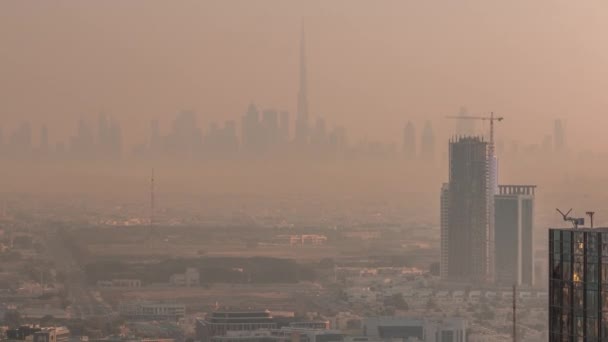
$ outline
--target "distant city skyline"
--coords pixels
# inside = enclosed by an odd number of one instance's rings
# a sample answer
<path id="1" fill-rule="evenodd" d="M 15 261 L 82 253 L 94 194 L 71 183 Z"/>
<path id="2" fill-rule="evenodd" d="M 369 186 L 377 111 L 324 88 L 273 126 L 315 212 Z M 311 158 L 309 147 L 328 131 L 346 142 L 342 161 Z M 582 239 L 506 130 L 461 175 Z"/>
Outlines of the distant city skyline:
<path id="1" fill-rule="evenodd" d="M 73 133 L 73 122 L 103 112 L 120 119 L 126 146 L 136 145 L 147 132 L 150 120 L 157 120 L 162 131 L 181 108 L 198 112 L 201 125 L 238 119 L 249 103 L 289 111 L 295 123 L 298 107 L 301 22 L 306 26 L 307 85 L 308 111 L 312 125 L 320 114 L 328 127 L 338 124 L 347 128 L 353 138 L 400 141 L 402 126 L 408 120 L 416 121 L 420 133 L 423 120 L 432 120 L 437 137 L 449 137 L 454 123 L 443 123 L 442 116 L 455 114 L 464 105 L 471 116 L 492 111 L 508 118 L 502 128 L 505 136 L 527 144 L 540 143 L 538 135 L 553 135 L 549 122 L 560 117 L 569 136 L 570 148 L 600 151 L 605 136 L 599 131 L 605 107 L 603 97 L 606 50 L 599 43 L 604 22 L 596 20 L 605 5 L 582 7 L 562 1 L 547 7 L 537 3 L 491 5 L 478 0 L 471 1 L 480 13 L 470 13 L 467 6 L 392 2 L 376 5 L 356 0 L 345 6 L 335 3 L 316 6 L 304 1 L 281 6 L 272 0 L 261 0 L 255 4 L 240 4 L 245 10 L 235 11 L 229 3 L 176 4 L 146 3 L 147 12 L 142 14 L 140 6 L 123 4 L 118 11 L 98 2 L 68 6 L 43 4 L 39 13 L 31 3 L 11 2 L 2 4 L 0 29 L 5 45 L 0 84 L 4 100 L 0 107 L 3 130 L 11 130 L 25 120 L 35 127 L 47 123 L 50 142 Z M 554 38 L 560 19 L 573 14 L 567 34 Z M 489 24 L 482 31 L 462 22 L 472 23 L 481 12 Z M 40 20 L 40 26 L 24 26 L 32 17 Z M 514 21 L 519 22 L 516 30 L 509 29 Z M 574 23 L 583 17 L 595 20 Z"/>

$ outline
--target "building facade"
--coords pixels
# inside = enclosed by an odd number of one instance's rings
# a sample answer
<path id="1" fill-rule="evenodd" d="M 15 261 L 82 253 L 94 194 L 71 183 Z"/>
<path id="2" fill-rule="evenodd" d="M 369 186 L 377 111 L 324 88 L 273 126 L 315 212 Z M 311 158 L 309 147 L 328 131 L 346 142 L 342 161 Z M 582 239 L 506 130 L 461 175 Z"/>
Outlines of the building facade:
<path id="1" fill-rule="evenodd" d="M 70 337 L 70 331 L 65 327 L 50 327 L 48 328 L 43 328 L 39 331 L 33 334 L 33 342 L 68 342 Z"/>
<path id="2" fill-rule="evenodd" d="M 123 302 L 119 304 L 119 312 L 121 316 L 131 319 L 152 320 L 178 320 L 184 317 L 186 312 L 186 308 L 184 304 L 174 303 L 154 302 L 137 301 L 133 302 Z"/>
<path id="3" fill-rule="evenodd" d="M 441 245 L 440 254 L 440 276 L 443 280 L 448 278 L 449 254 L 449 240 L 448 236 L 449 214 L 449 183 L 444 183 L 441 188 L 440 205 L 440 241 Z"/>
<path id="4" fill-rule="evenodd" d="M 534 214 L 534 206 L 535 186 L 529 185 L 501 185 L 495 199 L 495 241 L 500 241 L 495 246 L 495 260 L 496 280 L 498 284 L 508 286 L 515 285 L 533 286 L 535 282 L 534 275 L 534 226 L 533 222 Z"/>
<path id="5" fill-rule="evenodd" d="M 492 167 L 489 158 L 490 152 L 488 143 L 478 137 L 459 137 L 450 141 L 449 148 L 449 182 L 447 187 L 442 188 L 442 253 L 442 258 L 445 277 L 453 280 L 493 282 L 493 235 L 494 223 L 493 208 L 494 194 L 491 175 Z"/>
<path id="6" fill-rule="evenodd" d="M 463 342 L 467 341 L 466 329 L 467 325 L 465 320 L 460 318 L 437 320 L 414 319 L 405 317 L 369 317 L 364 319 L 363 324 L 363 332 L 365 336 L 378 340 L 388 341 L 393 340 L 400 340 L 405 341 L 414 340 L 428 342 Z"/>
<path id="7" fill-rule="evenodd" d="M 172 286 L 183 287 L 196 287 L 200 286 L 200 274 L 197 268 L 187 268 L 185 273 L 171 275 L 169 281 Z"/>
<path id="8" fill-rule="evenodd" d="M 196 334 L 197 340 L 204 342 L 210 341 L 217 336 L 225 336 L 230 332 L 245 332 L 266 329 L 276 329 L 277 325 L 274 318 L 269 311 L 221 311 L 210 313 L 203 319 L 196 320 Z"/>
<path id="9" fill-rule="evenodd" d="M 549 229 L 549 341 L 608 341 L 608 228 L 579 228 L 577 229 Z"/>

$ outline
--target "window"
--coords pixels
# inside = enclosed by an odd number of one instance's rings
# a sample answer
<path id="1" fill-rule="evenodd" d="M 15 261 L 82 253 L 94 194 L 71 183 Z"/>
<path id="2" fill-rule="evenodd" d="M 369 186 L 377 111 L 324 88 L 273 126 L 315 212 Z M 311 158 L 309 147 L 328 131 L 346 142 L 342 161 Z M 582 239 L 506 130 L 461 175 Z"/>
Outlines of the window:
<path id="1" fill-rule="evenodd" d="M 608 262 L 602 262 L 601 267 L 601 282 L 603 286 L 608 286 Z"/>
<path id="2" fill-rule="evenodd" d="M 562 280 L 567 281 L 572 281 L 571 268 L 571 263 L 569 262 L 565 262 L 565 261 L 561 264 L 563 264 L 563 267 L 562 272 L 563 270 Z"/>
<path id="3" fill-rule="evenodd" d="M 602 248 L 601 246 L 602 253 L 601 251 L 602 256 L 608 257 L 608 233 L 601 233 L 602 239 Z"/>
<path id="4" fill-rule="evenodd" d="M 561 259 L 559 255 L 553 254 L 553 259 L 551 263 L 552 270 L 551 277 L 554 279 L 562 279 L 562 268 Z"/>
<path id="5" fill-rule="evenodd" d="M 608 291 L 605 289 L 603 289 L 601 293 L 602 311 L 606 312 L 608 315 Z"/>
<path id="6" fill-rule="evenodd" d="M 552 285 L 551 300 L 551 305 L 554 306 L 561 306 L 561 282 L 557 280 L 551 280 Z"/>
<path id="7" fill-rule="evenodd" d="M 565 311 L 570 309 L 571 307 L 571 293 L 572 295 L 571 287 L 570 283 L 563 282 L 562 293 L 562 307 L 563 307 Z"/>
<path id="8" fill-rule="evenodd" d="M 584 278 L 584 272 L 583 263 L 577 262 L 575 262 L 573 266 L 572 280 L 577 283 L 583 282 Z"/>
<path id="9" fill-rule="evenodd" d="M 587 234 L 587 247 L 586 254 L 589 256 L 597 256 L 598 254 L 598 246 L 597 233 L 593 232 Z"/>
<path id="10" fill-rule="evenodd" d="M 584 291 L 582 287 L 580 286 L 575 286 L 573 293 L 573 304 L 574 312 L 579 314 L 583 314 L 582 313 L 584 309 Z"/>
<path id="11" fill-rule="evenodd" d="M 595 263 L 590 263 L 588 262 L 586 266 L 587 266 L 587 268 L 585 272 L 585 282 L 589 284 L 597 284 L 598 282 L 598 265 Z M 592 288 L 596 288 L 598 287 L 594 287 Z"/>
<path id="12" fill-rule="evenodd" d="M 577 255 L 583 255 L 585 246 L 584 239 L 584 233 L 582 232 L 574 232 L 574 254 Z"/>
<path id="13" fill-rule="evenodd" d="M 552 307 L 551 309 L 550 307 L 551 316 L 550 314 L 551 320 L 551 326 L 550 328 L 552 333 L 560 333 L 561 312 L 562 312 L 560 308 L 558 308 Z"/>
<path id="14" fill-rule="evenodd" d="M 571 335 L 570 327 L 572 326 L 572 316 L 568 314 L 562 314 L 562 332 L 561 330 L 562 335 L 566 336 Z M 608 328 L 608 323 L 607 326 Z"/>
<path id="15" fill-rule="evenodd" d="M 587 289 L 586 292 L 586 306 L 587 316 L 590 317 L 597 317 L 598 308 L 599 304 L 599 299 L 598 292 L 594 290 L 591 290 Z"/>
<path id="16" fill-rule="evenodd" d="M 587 341 L 594 341 L 597 339 L 598 335 L 598 322 L 596 318 L 589 318 L 589 316 L 586 320 L 586 333 Z"/>
<path id="17" fill-rule="evenodd" d="M 574 336 L 584 336 L 584 318 L 581 316 L 575 316 L 574 321 Z"/>
<path id="18" fill-rule="evenodd" d="M 601 331 L 601 335 L 603 339 L 608 339 L 608 312 L 602 314 Z"/>

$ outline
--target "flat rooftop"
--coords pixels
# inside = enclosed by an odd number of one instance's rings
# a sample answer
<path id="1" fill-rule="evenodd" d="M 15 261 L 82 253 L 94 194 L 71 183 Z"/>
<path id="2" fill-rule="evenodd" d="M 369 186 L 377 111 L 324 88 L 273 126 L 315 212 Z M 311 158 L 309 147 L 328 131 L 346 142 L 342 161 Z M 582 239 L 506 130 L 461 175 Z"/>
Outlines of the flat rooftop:
<path id="1" fill-rule="evenodd" d="M 608 233 L 608 227 L 594 227 L 596 228 L 584 227 L 575 228 L 571 227 L 563 227 L 561 228 L 549 228 L 549 230 L 557 230 L 568 231 L 572 231 L 577 232 L 575 231 L 586 232 L 597 232 Z"/>

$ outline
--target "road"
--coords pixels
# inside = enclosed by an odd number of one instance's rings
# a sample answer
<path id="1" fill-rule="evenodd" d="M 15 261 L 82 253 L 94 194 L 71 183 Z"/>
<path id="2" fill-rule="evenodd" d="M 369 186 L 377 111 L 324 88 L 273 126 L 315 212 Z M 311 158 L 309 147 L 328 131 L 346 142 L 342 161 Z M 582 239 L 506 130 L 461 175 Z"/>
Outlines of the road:
<path id="1" fill-rule="evenodd" d="M 107 316 L 112 314 L 112 310 L 107 304 L 100 300 L 96 299 L 88 287 L 85 275 L 83 271 L 83 266 L 78 258 L 72 254 L 72 251 L 62 238 L 58 231 L 54 231 L 48 234 L 49 256 L 54 262 L 58 272 L 62 272 L 65 276 L 65 285 L 70 303 L 69 311 L 72 318 L 77 318 L 84 319 L 92 317 Z"/>

